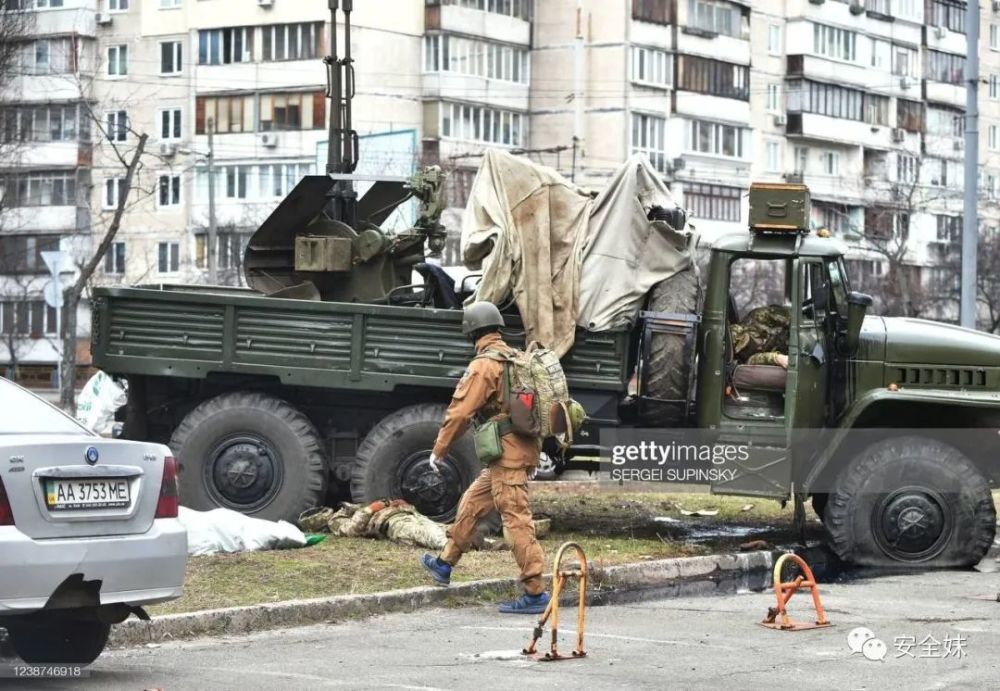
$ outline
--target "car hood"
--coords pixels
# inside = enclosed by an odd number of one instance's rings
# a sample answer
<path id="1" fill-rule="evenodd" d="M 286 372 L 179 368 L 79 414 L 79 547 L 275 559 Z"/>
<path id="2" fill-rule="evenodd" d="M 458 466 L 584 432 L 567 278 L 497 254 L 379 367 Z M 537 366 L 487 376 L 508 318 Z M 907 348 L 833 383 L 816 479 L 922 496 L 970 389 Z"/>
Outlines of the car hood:
<path id="1" fill-rule="evenodd" d="M 885 331 L 885 363 L 927 364 L 994 367 L 1000 366 L 1000 337 L 948 324 L 926 320 L 909 318 L 882 318 Z"/>

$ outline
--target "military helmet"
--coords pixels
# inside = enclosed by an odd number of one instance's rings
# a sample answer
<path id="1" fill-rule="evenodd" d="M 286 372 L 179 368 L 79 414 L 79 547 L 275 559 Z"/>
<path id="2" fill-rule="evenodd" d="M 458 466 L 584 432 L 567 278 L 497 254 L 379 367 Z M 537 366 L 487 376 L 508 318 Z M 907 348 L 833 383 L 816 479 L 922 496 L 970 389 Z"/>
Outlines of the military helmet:
<path id="1" fill-rule="evenodd" d="M 464 335 L 469 335 L 484 328 L 493 327 L 499 328 L 505 325 L 504 320 L 499 310 L 493 303 L 485 301 L 482 301 L 473 303 L 465 308 L 462 323 L 462 331 Z"/>

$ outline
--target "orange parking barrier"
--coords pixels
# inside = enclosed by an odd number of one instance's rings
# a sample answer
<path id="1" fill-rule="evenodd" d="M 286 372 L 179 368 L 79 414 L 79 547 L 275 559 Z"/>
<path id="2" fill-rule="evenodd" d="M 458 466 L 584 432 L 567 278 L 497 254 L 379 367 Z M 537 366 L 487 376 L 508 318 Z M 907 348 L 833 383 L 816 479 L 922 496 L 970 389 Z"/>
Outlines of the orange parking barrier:
<path id="1" fill-rule="evenodd" d="M 773 583 L 774 591 L 777 601 L 777 607 L 769 608 L 766 618 L 761 622 L 762 626 L 778 630 L 795 631 L 833 626 L 826 617 L 820 598 L 818 586 L 812 571 L 806 562 L 796 554 L 788 553 L 781 556 L 776 563 L 773 572 Z M 787 611 L 787 604 L 791 598 L 800 587 L 806 587 L 810 589 L 816 614 L 816 621 L 812 623 L 797 623 L 790 620 Z M 790 560 L 794 562 L 800 567 L 804 575 L 797 576 L 795 580 L 790 582 L 781 582 L 781 570 L 785 563 Z M 776 620 L 780 614 L 780 621 Z"/>
<path id="2" fill-rule="evenodd" d="M 577 543 L 567 542 L 560 547 L 554 559 L 552 590 L 550 601 L 533 631 L 533 637 L 527 648 L 523 649 L 522 653 L 537 661 L 554 661 L 580 659 L 586 656 L 583 645 L 585 626 L 586 588 L 587 574 L 587 559 L 582 549 Z M 575 648 L 570 656 L 561 655 L 558 651 L 559 599 L 568 578 L 578 577 L 579 585 L 579 598 L 577 624 L 577 639 Z M 543 634 L 544 626 L 551 617 L 551 644 L 549 652 L 539 653 L 536 649 L 536 644 Z M 572 570 L 562 570 L 561 562 L 565 552 L 570 549 L 575 550 L 579 560 L 579 568 Z"/>

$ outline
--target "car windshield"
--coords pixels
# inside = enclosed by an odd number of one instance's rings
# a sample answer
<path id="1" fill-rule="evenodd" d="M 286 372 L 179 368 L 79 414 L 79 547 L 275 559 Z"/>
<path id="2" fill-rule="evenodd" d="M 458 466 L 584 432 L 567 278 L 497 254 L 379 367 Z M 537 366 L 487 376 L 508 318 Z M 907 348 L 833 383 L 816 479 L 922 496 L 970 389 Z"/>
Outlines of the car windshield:
<path id="1" fill-rule="evenodd" d="M 35 395 L 5 379 L 0 378 L 0 435 L 27 434 L 91 434 L 88 430 L 62 411 Z"/>

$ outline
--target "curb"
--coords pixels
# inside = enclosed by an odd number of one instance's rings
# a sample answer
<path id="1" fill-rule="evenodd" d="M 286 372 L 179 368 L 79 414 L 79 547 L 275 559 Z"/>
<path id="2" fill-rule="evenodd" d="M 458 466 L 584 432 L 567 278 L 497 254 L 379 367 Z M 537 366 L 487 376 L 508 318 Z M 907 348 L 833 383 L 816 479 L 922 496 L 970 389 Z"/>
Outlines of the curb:
<path id="1" fill-rule="evenodd" d="M 133 618 L 112 628 L 109 646 L 124 647 L 163 643 L 168 641 L 218 635 L 240 635 L 262 630 L 328 623 L 394 612 L 411 612 L 424 608 L 447 605 L 488 594 L 516 590 L 518 580 L 512 578 L 483 580 L 457 584 L 447 588 L 425 586 L 379 593 L 298 600 L 157 616 L 147 623 Z M 596 603 L 604 591 L 625 592 L 665 587 L 696 578 L 735 578 L 757 572 L 769 573 L 779 552 L 763 551 L 658 560 L 605 567 L 591 567 L 590 580 L 597 592 L 589 598 Z"/>

